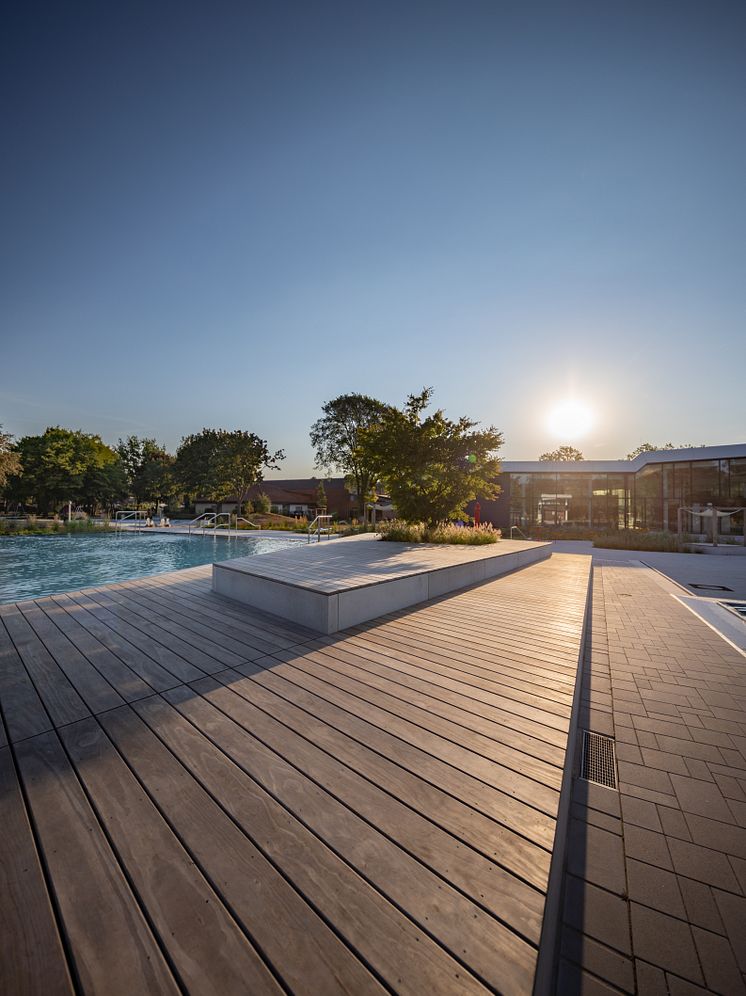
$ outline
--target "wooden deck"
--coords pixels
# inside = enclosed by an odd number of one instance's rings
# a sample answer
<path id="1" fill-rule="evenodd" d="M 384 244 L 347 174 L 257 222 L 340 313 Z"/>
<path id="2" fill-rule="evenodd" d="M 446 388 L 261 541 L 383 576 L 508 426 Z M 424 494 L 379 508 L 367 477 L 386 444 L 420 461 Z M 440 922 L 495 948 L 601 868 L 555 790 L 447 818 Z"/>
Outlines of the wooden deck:
<path id="1" fill-rule="evenodd" d="M 588 586 L 590 558 L 566 556 L 331 636 L 322 636 L 224 599 L 211 591 L 209 567 L 0 607 L 0 778 L 2 809 L 0 844 L 0 993 L 26 994 L 243 993 L 411 993 L 530 992 L 533 984 Z"/>

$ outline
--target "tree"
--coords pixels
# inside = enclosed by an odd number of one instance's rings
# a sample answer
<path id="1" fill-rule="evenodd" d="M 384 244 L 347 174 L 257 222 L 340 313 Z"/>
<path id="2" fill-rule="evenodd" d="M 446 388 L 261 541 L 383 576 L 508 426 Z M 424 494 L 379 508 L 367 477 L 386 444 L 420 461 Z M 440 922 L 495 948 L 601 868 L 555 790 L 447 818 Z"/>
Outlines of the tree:
<path id="1" fill-rule="evenodd" d="M 493 427 L 475 431 L 478 423 L 466 417 L 454 421 L 447 418 L 441 409 L 425 416 L 433 394 L 432 388 L 426 388 L 419 394 L 410 396 L 402 409 L 387 407 L 379 422 L 365 431 L 364 444 L 367 459 L 378 468 L 399 515 L 410 522 L 424 521 L 427 526 L 433 527 L 442 521 L 463 516 L 468 502 L 477 498 L 493 498 L 501 491 L 496 482 L 500 467 L 496 452 L 502 444 L 502 435 Z"/>
<path id="2" fill-rule="evenodd" d="M 12 435 L 2 432 L 2 427 L 0 424 L 0 491 L 4 488 L 9 477 L 20 474 L 21 470 L 21 461 L 19 456 L 13 447 L 13 439 Z"/>
<path id="3" fill-rule="evenodd" d="M 191 496 L 201 496 L 213 501 L 223 501 L 232 497 L 237 498 L 239 515 L 251 487 L 262 480 L 264 468 L 277 468 L 284 455 L 282 449 L 271 454 L 266 442 L 255 434 L 241 430 L 235 431 L 205 429 L 201 432 L 184 438 L 177 452 L 173 475 Z"/>
<path id="4" fill-rule="evenodd" d="M 539 461 L 548 461 L 571 462 L 584 460 L 583 453 L 576 448 L 569 445 L 562 445 L 556 450 L 547 452 L 541 455 Z"/>
<path id="5" fill-rule="evenodd" d="M 323 481 L 320 481 L 317 487 L 315 499 L 316 499 L 316 504 L 319 509 L 327 509 L 327 499 Z"/>
<path id="6" fill-rule="evenodd" d="M 126 495 L 126 479 L 123 466 L 117 453 L 104 443 L 99 436 L 54 426 L 47 428 L 43 435 L 22 437 L 16 447 L 23 471 L 9 480 L 8 489 L 11 497 L 20 502 L 32 502 L 42 514 L 57 510 L 68 501 L 82 504 L 93 512 L 98 504 L 110 506 Z"/>
<path id="7" fill-rule="evenodd" d="M 252 506 L 254 513 L 267 514 L 271 512 L 271 498 L 264 492 L 259 492 L 254 498 L 252 502 Z"/>
<path id="8" fill-rule="evenodd" d="M 174 458 L 152 438 L 141 438 L 133 435 L 124 440 L 120 439 L 116 449 L 125 469 L 130 490 L 138 505 L 148 501 L 157 504 L 168 500 L 174 492 L 175 486 L 173 478 L 173 470 Z"/>
<path id="9" fill-rule="evenodd" d="M 343 472 L 349 481 L 349 486 L 355 491 L 364 518 L 366 500 L 376 482 L 378 470 L 368 449 L 362 445 L 362 434 L 379 423 L 390 407 L 376 399 L 357 393 L 342 395 L 329 401 L 322 408 L 323 415 L 311 426 L 310 437 L 315 453 L 316 466 L 327 471 L 338 470 Z"/>
<path id="10" fill-rule="evenodd" d="M 662 445 L 656 445 L 648 442 L 644 442 L 626 456 L 626 460 L 632 460 L 642 453 L 672 450 L 676 449 L 695 448 L 696 444 L 690 443 L 683 443 L 678 445 L 668 442 Z"/>

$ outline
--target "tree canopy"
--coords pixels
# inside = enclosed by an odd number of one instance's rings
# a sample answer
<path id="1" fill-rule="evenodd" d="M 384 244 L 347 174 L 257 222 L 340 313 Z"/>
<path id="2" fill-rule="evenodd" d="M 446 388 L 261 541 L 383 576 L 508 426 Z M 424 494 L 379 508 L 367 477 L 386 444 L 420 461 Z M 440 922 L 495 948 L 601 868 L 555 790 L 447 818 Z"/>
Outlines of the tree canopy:
<path id="1" fill-rule="evenodd" d="M 145 502 L 153 502 L 157 504 L 168 499 L 174 493 L 175 487 L 173 472 L 174 458 L 152 438 L 141 438 L 133 435 L 124 440 L 120 439 L 116 448 L 126 472 L 129 488 L 138 505 Z"/>
<path id="2" fill-rule="evenodd" d="M 0 490 L 4 487 L 8 478 L 12 475 L 18 475 L 21 471 L 21 463 L 19 455 L 13 448 L 13 436 L 3 432 L 0 424 Z"/>
<path id="3" fill-rule="evenodd" d="M 696 444 L 690 443 L 683 443 L 676 445 L 670 442 L 660 445 L 652 444 L 648 442 L 642 443 L 626 456 L 626 460 L 633 460 L 639 455 L 646 452 L 652 452 L 672 450 L 676 449 L 695 448 Z"/>
<path id="4" fill-rule="evenodd" d="M 253 485 L 263 480 L 263 469 L 277 468 L 285 456 L 282 450 L 271 453 L 265 440 L 253 433 L 242 430 L 204 429 L 199 433 L 185 437 L 177 451 L 173 476 L 191 497 L 199 496 L 214 501 L 222 501 L 233 497 L 237 498 L 240 508 L 246 500 L 248 492 Z"/>
<path id="5" fill-rule="evenodd" d="M 378 471 L 373 455 L 363 444 L 363 433 L 379 423 L 389 409 L 387 405 L 369 396 L 356 393 L 342 395 L 327 402 L 322 408 L 323 416 L 312 425 L 310 432 L 311 443 L 314 449 L 316 466 L 327 471 L 338 470 L 345 474 L 357 495 L 363 511 L 377 479 Z"/>
<path id="6" fill-rule="evenodd" d="M 398 515 L 410 522 L 421 521 L 430 526 L 464 515 L 467 503 L 477 498 L 492 499 L 500 492 L 497 482 L 500 466 L 496 454 L 503 441 L 502 435 L 492 426 L 482 430 L 477 430 L 478 423 L 466 417 L 451 421 L 440 408 L 426 416 L 433 394 L 432 388 L 425 388 L 418 394 L 409 396 L 403 408 L 386 407 L 377 423 L 365 431 L 363 439 L 367 459 L 378 469 L 397 510 Z"/>
<path id="7" fill-rule="evenodd" d="M 574 461 L 580 461 L 584 459 L 583 453 L 578 449 L 569 445 L 561 445 L 558 449 L 544 453 L 539 457 L 540 461 L 557 461 L 561 462 Z"/>
<path id="8" fill-rule="evenodd" d="M 33 503 L 42 514 L 57 511 L 67 500 L 83 505 L 91 511 L 98 505 L 110 506 L 127 495 L 127 483 L 124 468 L 118 454 L 103 442 L 99 436 L 55 426 L 47 428 L 42 435 L 22 437 L 17 443 L 16 450 L 23 472 L 10 475 L 5 491 L 11 499 L 23 503 Z"/>

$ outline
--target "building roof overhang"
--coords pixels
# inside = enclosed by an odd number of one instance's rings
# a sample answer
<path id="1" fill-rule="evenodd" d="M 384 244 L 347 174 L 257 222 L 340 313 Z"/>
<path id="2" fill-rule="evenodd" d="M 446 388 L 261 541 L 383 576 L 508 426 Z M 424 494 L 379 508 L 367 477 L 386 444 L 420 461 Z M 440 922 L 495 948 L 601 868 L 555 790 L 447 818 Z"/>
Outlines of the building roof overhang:
<path id="1" fill-rule="evenodd" d="M 635 473 L 648 464 L 679 462 L 694 460 L 705 460 L 746 457 L 746 443 L 727 445 L 694 447 L 671 450 L 664 450 L 641 453 L 632 460 L 532 461 L 502 461 L 501 466 L 501 473 Z"/>

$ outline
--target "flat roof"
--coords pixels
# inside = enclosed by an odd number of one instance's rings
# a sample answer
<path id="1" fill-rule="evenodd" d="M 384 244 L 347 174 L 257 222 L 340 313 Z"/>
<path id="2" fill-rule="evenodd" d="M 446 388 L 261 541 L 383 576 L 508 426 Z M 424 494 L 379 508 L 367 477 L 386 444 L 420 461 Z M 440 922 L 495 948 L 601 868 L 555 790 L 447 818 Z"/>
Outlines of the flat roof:
<path id="1" fill-rule="evenodd" d="M 746 441 L 745 443 L 714 446 L 706 446 L 646 452 L 639 455 L 632 460 L 532 461 L 502 461 L 500 470 L 505 473 L 547 473 L 558 472 L 597 473 L 634 473 L 649 463 L 661 463 L 746 457 Z"/>

